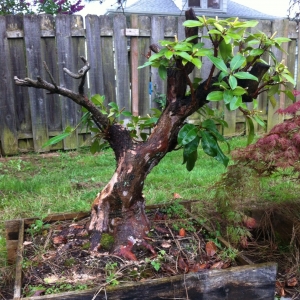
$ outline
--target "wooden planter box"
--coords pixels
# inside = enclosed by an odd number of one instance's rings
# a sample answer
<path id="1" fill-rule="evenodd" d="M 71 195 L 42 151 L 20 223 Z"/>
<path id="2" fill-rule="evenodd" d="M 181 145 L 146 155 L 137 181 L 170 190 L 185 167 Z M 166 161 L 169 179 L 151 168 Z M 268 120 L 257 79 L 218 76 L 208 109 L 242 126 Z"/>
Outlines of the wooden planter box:
<path id="1" fill-rule="evenodd" d="M 41 296 L 22 298 L 23 299 L 33 300 L 52 299 L 58 300 L 67 299 L 77 300 L 106 299 L 110 300 L 155 299 L 182 299 L 199 300 L 203 299 L 212 300 L 222 299 L 233 300 L 237 300 L 241 299 L 246 300 L 274 300 L 277 265 L 273 263 L 254 264 L 248 259 L 239 254 L 237 259 L 241 266 L 217 270 L 206 270 L 199 272 L 139 282 L 123 284 L 115 287 L 109 286 L 99 292 L 99 289 L 95 288 L 83 291 L 77 291 Z M 22 258 L 24 235 L 24 230 L 37 219 L 35 217 L 30 219 L 25 219 L 11 220 L 6 222 L 6 233 L 8 256 L 9 263 L 16 263 L 16 277 L 14 289 L 14 299 L 21 299 L 22 275 Z M 80 219 L 89 216 L 87 212 L 56 214 L 50 215 L 44 219 L 45 222 Z M 184 204 L 189 212 L 190 210 L 190 201 Z M 156 205 L 146 207 L 150 209 L 160 207 Z M 220 242 L 226 245 L 225 239 L 219 238 Z"/>

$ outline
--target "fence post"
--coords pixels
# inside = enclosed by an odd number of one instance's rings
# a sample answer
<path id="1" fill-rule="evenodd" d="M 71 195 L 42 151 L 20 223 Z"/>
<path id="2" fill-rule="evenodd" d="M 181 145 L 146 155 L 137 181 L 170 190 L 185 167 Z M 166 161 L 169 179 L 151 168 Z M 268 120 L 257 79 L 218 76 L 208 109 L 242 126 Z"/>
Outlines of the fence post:
<path id="1" fill-rule="evenodd" d="M 6 19 L 4 16 L 0 16 L 0 64 L 1 68 L 0 77 L 0 143 L 0 154 L 6 155 L 17 154 L 18 150 L 18 145 L 16 125 L 15 114 L 14 102 L 13 89 L 13 78 L 10 73 L 9 62 L 9 52 L 8 43 L 6 35 Z M 3 152 L 1 154 L 1 147 Z"/>
<path id="2" fill-rule="evenodd" d="M 26 57 L 28 77 L 36 79 L 38 76 L 42 76 L 43 67 L 41 55 L 41 37 L 40 20 L 40 16 L 36 15 L 25 15 L 23 20 L 24 22 L 24 36 L 26 52 Z M 28 90 L 29 94 L 33 138 L 34 152 L 44 152 L 50 150 L 46 148 L 42 148 L 43 145 L 48 139 L 47 116 L 45 100 L 46 96 L 44 90 L 31 88 Z"/>
<path id="3" fill-rule="evenodd" d="M 120 109 L 124 108 L 126 110 L 130 111 L 131 109 L 130 89 L 128 53 L 127 38 L 125 34 L 126 24 L 126 17 L 121 14 L 117 14 L 114 18 L 113 26 L 114 34 L 115 65 L 116 72 L 117 92 L 117 103 Z"/>

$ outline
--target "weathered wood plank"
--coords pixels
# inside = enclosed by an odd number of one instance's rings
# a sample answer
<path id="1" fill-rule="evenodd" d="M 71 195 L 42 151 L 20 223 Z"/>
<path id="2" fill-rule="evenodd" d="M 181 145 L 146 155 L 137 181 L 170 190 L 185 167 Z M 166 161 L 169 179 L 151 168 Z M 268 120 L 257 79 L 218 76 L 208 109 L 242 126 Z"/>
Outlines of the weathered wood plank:
<path id="1" fill-rule="evenodd" d="M 143 282 L 125 284 L 121 286 L 111 287 L 106 287 L 105 290 L 94 289 L 81 292 L 70 292 L 52 295 L 24 298 L 30 300 L 57 299 L 90 300 L 96 293 L 100 293 L 94 298 L 100 300 L 104 299 L 117 300 L 147 299 L 151 300 L 168 299 L 212 300 L 238 300 L 236 299 L 250 300 L 254 299 L 259 300 L 274 300 L 276 269 L 276 264 L 272 263 L 266 263 L 248 266 L 250 265 L 220 270 L 211 270 L 159 279 L 148 280 Z"/>
<path id="2" fill-rule="evenodd" d="M 184 16 L 179 16 L 177 19 L 177 24 L 178 30 L 177 34 L 178 36 L 178 40 L 182 40 L 185 39 L 185 27 L 182 25 L 185 20 L 186 20 Z"/>
<path id="3" fill-rule="evenodd" d="M 138 67 L 139 57 L 138 42 L 138 38 L 136 37 L 131 37 L 130 40 L 130 57 L 131 89 L 131 109 L 132 113 L 135 117 L 139 115 L 139 97 L 138 90 L 139 84 Z M 138 15 L 132 15 L 130 16 L 131 28 L 138 28 Z"/>
<path id="4" fill-rule="evenodd" d="M 158 105 L 154 100 L 156 96 L 156 94 L 166 94 L 166 89 L 164 83 L 160 77 L 159 78 L 158 69 L 156 68 L 151 68 L 151 83 L 152 87 L 151 102 L 151 107 L 158 107 Z M 159 41 L 164 39 L 164 18 L 159 16 L 152 16 L 151 21 L 151 37 L 150 44 L 157 44 Z"/>
<path id="5" fill-rule="evenodd" d="M 268 106 L 268 114 L 267 131 L 269 131 L 277 124 L 282 122 L 283 120 L 283 116 L 276 113 L 274 112 L 280 108 L 284 108 L 285 104 L 285 96 L 282 92 L 280 95 L 275 95 L 276 101 L 277 103 L 275 108 L 271 105 Z M 282 19 L 283 20 L 277 20 L 273 21 L 272 26 L 272 33 L 277 32 L 277 36 L 287 36 L 288 34 L 288 26 L 289 22 L 286 18 L 286 20 Z M 279 62 L 283 59 L 286 60 L 286 54 L 281 52 L 280 50 L 273 46 L 272 51 Z M 284 43 L 281 45 L 283 49 L 287 50 L 287 43 Z M 284 90 L 285 88 L 281 85 L 280 89 Z"/>
<path id="6" fill-rule="evenodd" d="M 151 110 L 150 96 L 151 94 L 149 90 L 150 78 L 150 67 L 146 67 L 138 70 L 138 79 L 139 77 L 138 86 L 138 107 L 139 115 L 146 116 Z M 148 59 L 147 57 L 149 53 L 150 37 L 140 36 L 138 39 L 138 66 L 142 66 Z M 150 31 L 151 27 L 151 20 L 149 16 L 138 16 L 138 28 L 142 31 L 147 32 L 145 31 Z M 136 84 L 133 81 L 132 84 Z"/>
<path id="7" fill-rule="evenodd" d="M 59 79 L 57 62 L 56 47 L 56 43 L 54 34 L 55 22 L 54 17 L 50 15 L 41 15 L 41 29 L 42 33 L 41 44 L 41 53 L 43 62 L 46 62 L 48 68 L 57 84 L 59 83 Z M 58 95 L 52 94 L 46 94 L 46 100 L 47 122 L 48 132 L 49 138 L 59 134 L 63 131 L 62 122 L 62 109 L 61 100 Z M 63 149 L 63 142 L 60 142 L 50 147 L 51 150 Z M 49 76 L 44 68 L 42 70 L 42 77 L 47 80 L 49 80 Z"/>
<path id="8" fill-rule="evenodd" d="M 300 89 L 300 59 L 298 59 L 297 63 L 297 67 L 296 82 L 296 87 L 299 91 Z M 299 45 L 300 35 L 300 31 L 298 31 L 298 43 Z M 299 51 L 299 48 L 298 49 Z M 299 55 L 298 56 L 299 58 Z"/>
<path id="9" fill-rule="evenodd" d="M 164 37 L 170 37 L 174 39 L 175 34 L 178 38 L 178 29 L 177 25 L 178 25 L 177 21 L 177 17 L 171 16 L 166 16 L 164 19 Z"/>
<path id="10" fill-rule="evenodd" d="M 16 271 L 14 289 L 14 299 L 17 299 L 21 297 L 22 285 L 22 277 L 23 273 L 22 270 L 23 256 L 23 252 L 24 232 L 24 220 L 20 220 L 19 230 L 18 241 L 17 249 L 16 264 Z"/>
<path id="11" fill-rule="evenodd" d="M 105 103 L 112 102 L 116 102 L 116 83 L 114 61 L 113 40 L 112 36 L 107 34 L 108 28 L 113 28 L 113 20 L 111 16 L 100 16 L 101 40 L 101 51 L 102 55 L 98 58 L 102 60 L 102 64 L 104 72 L 103 74 L 104 90 L 103 94 L 105 95 L 106 99 Z"/>
<path id="12" fill-rule="evenodd" d="M 0 74 L 0 136 L 0 140 L 2 147 L 3 155 L 8 155 L 17 154 L 18 150 L 17 135 L 16 120 L 14 106 L 14 102 L 13 87 L 12 78 L 10 75 L 11 70 L 9 66 L 10 57 L 9 52 L 8 41 L 6 37 L 6 19 L 4 16 L 0 16 L 0 67 L 1 65 Z"/>
<path id="13" fill-rule="evenodd" d="M 86 53 L 85 44 L 84 29 L 83 24 L 83 20 L 82 16 L 78 15 L 72 15 L 71 21 L 72 47 L 72 51 L 73 59 L 72 57 L 73 64 L 72 68 L 75 72 L 81 69 L 84 64 L 80 57 L 87 57 Z M 83 114 L 82 109 L 79 105 L 75 104 L 74 107 L 74 116 L 77 124 L 81 118 Z M 78 87 L 80 83 L 80 80 L 73 80 L 73 90 L 78 92 Z M 83 128 L 78 128 L 76 131 L 76 141 L 77 143 L 76 148 L 79 147 L 79 134 Z M 84 86 L 86 95 L 88 95 L 88 82 L 86 79 L 85 88 Z M 82 144 L 82 134 L 80 138 Z"/>
<path id="14" fill-rule="evenodd" d="M 7 256 L 7 260 L 8 264 L 15 264 L 17 255 L 18 242 L 20 226 L 21 220 L 10 220 L 5 222 L 5 234 L 6 242 Z"/>
<path id="15" fill-rule="evenodd" d="M 257 110 L 260 111 L 260 117 L 265 116 L 266 122 L 267 120 L 267 108 L 269 104 L 267 93 L 263 93 L 258 96 L 257 101 L 258 99 L 258 105 Z M 260 32 L 264 32 L 269 36 L 271 36 L 272 28 L 272 23 L 271 21 L 261 20 L 256 27 L 250 29 L 250 32 L 256 33 L 260 31 Z M 266 130 L 260 126 L 255 122 L 254 123 L 254 130 L 257 132 L 263 132 Z M 261 57 L 265 60 L 268 60 L 268 55 L 266 54 Z M 246 103 L 249 108 L 253 108 L 253 105 L 249 103 L 250 104 Z M 248 126 L 247 129 L 248 131 Z"/>
<path id="16" fill-rule="evenodd" d="M 85 17 L 86 31 L 86 36 L 87 50 L 88 60 L 90 64 L 91 68 L 89 72 L 90 90 L 90 95 L 99 94 L 104 95 L 104 83 L 103 74 L 104 72 L 102 62 L 102 55 L 100 31 L 100 20 L 98 16 L 94 15 L 88 15 Z"/>
<path id="17" fill-rule="evenodd" d="M 55 25 L 53 16 L 51 15 L 43 14 L 45 15 L 41 15 L 41 36 L 44 37 L 54 37 L 55 35 Z"/>
<path id="18" fill-rule="evenodd" d="M 57 15 L 55 20 L 56 22 L 56 34 L 57 56 L 57 63 L 59 75 L 59 81 L 60 85 L 67 87 L 65 88 L 74 89 L 75 87 L 75 80 L 66 74 L 63 70 L 64 67 L 69 69 L 74 72 L 77 72 L 74 69 L 75 62 L 74 61 L 73 50 L 71 25 L 72 19 L 67 15 Z M 68 126 L 75 127 L 77 123 L 77 114 L 76 112 L 77 106 L 74 102 L 69 99 L 65 97 L 61 97 L 62 103 L 62 125 L 64 130 Z M 63 140 L 64 149 L 75 149 L 78 144 L 77 140 L 77 136 L 75 133 Z"/>
<path id="19" fill-rule="evenodd" d="M 41 40 L 40 17 L 37 15 L 25 15 L 23 20 L 24 24 L 24 36 L 26 52 L 26 58 L 28 77 L 34 79 L 42 75 L 43 66 L 41 56 Z M 48 150 L 44 148 L 43 149 L 43 145 L 48 139 L 47 117 L 45 100 L 46 96 L 44 91 L 39 89 L 34 89 L 32 88 L 28 90 L 29 96 L 30 107 L 32 126 L 34 149 L 35 152 L 43 152 Z"/>
<path id="20" fill-rule="evenodd" d="M 297 51 L 297 41 L 294 39 L 287 44 L 287 52 L 288 54 L 286 60 L 286 64 L 291 73 L 293 78 L 295 78 L 296 67 L 295 60 L 296 55 Z M 285 108 L 293 103 L 293 101 L 289 98 L 286 95 L 285 97 L 285 101 L 284 106 Z M 287 86 L 288 86 L 288 90 L 293 90 L 294 88 L 293 84 L 292 83 L 288 83 Z M 289 27 L 289 31 L 291 26 L 292 25 L 297 25 L 293 23 L 291 24 L 290 22 Z"/>
<path id="21" fill-rule="evenodd" d="M 32 126 L 31 117 L 29 96 L 27 87 L 16 86 L 13 82 L 13 94 L 16 123 L 16 127 L 18 135 L 18 139 L 20 135 L 25 134 L 31 134 L 30 141 L 32 148 L 26 147 L 27 151 L 33 150 Z M 26 61 L 26 57 L 24 49 L 24 38 L 9 38 L 8 40 L 10 57 L 8 58 L 11 68 L 11 79 L 15 76 L 22 78 L 27 77 Z M 6 19 L 7 25 L 7 32 L 11 28 L 24 32 L 23 27 L 23 16 L 7 16 Z M 18 140 L 18 150 L 23 151 L 22 146 Z"/>
<path id="22" fill-rule="evenodd" d="M 117 103 L 120 109 L 131 110 L 130 87 L 129 72 L 129 68 L 127 44 L 127 38 L 124 33 L 126 26 L 126 17 L 121 14 L 117 14 L 113 20 L 114 38 L 115 60 L 115 64 L 117 87 L 116 86 L 117 92 L 116 91 L 117 96 Z"/>

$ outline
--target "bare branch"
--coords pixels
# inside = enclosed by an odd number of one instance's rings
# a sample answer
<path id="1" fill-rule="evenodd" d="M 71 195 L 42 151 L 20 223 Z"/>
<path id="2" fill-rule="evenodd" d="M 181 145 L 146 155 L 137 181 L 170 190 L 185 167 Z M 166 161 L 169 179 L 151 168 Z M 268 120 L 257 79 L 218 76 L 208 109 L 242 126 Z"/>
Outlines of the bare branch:
<path id="1" fill-rule="evenodd" d="M 70 76 L 75 79 L 79 79 L 84 77 L 89 70 L 90 68 L 90 66 L 86 59 L 82 56 L 80 57 L 85 64 L 80 70 L 78 70 L 77 74 L 76 74 L 72 72 L 66 68 L 63 68 L 64 72 Z"/>
<path id="2" fill-rule="evenodd" d="M 34 87 L 34 88 L 47 90 L 50 94 L 57 94 L 62 96 L 67 97 L 79 105 L 87 109 L 92 115 L 92 119 L 98 128 L 104 133 L 104 137 L 110 144 L 115 153 L 117 161 L 122 156 L 126 149 L 132 146 L 132 139 L 128 130 L 124 128 L 119 124 L 110 124 L 109 120 L 106 115 L 101 112 L 96 105 L 83 94 L 83 87 L 85 78 L 87 73 L 90 68 L 88 63 L 85 58 L 81 57 L 81 58 L 85 64 L 83 68 L 78 71 L 78 74 L 75 74 L 67 70 L 68 75 L 74 78 L 81 79 L 78 93 L 61 86 L 57 86 L 47 66 L 45 66 L 47 72 L 50 76 L 52 83 L 46 81 L 39 77 L 38 76 L 36 81 L 30 78 L 19 79 L 16 75 L 14 78 L 15 84 L 21 86 Z"/>
<path id="3" fill-rule="evenodd" d="M 158 44 L 151 44 L 149 47 L 151 51 L 155 52 L 153 53 L 158 53 L 160 50 L 160 48 Z"/>
<path id="4" fill-rule="evenodd" d="M 44 66 L 44 67 L 51 80 L 52 84 L 57 88 L 57 85 L 48 67 L 45 61 L 43 62 Z"/>
<path id="5" fill-rule="evenodd" d="M 56 85 L 54 80 L 48 68 L 46 66 L 46 71 L 50 76 L 52 83 L 45 81 L 41 77 L 37 77 L 37 81 L 30 78 L 19 79 L 16 75 L 14 78 L 15 84 L 20 86 L 24 86 L 47 90 L 50 94 L 58 94 L 69 98 L 76 103 L 81 106 L 85 107 L 92 115 L 95 122 L 99 128 L 108 128 L 109 122 L 106 116 L 100 112 L 98 108 L 83 94 L 83 89 L 84 79 L 90 67 L 86 60 L 84 58 L 80 58 L 85 62 L 85 66 L 77 72 L 82 74 L 82 80 L 79 89 L 79 93 L 76 93 L 66 88 Z"/>
<path id="6" fill-rule="evenodd" d="M 90 68 L 90 66 L 87 60 L 82 56 L 80 56 L 81 60 L 86 64 L 79 70 L 78 70 L 77 74 L 76 74 L 72 72 L 66 68 L 63 68 L 64 72 L 70 76 L 75 79 L 81 79 L 81 81 L 78 88 L 79 94 L 82 95 L 84 94 L 84 87 L 86 75 Z"/>

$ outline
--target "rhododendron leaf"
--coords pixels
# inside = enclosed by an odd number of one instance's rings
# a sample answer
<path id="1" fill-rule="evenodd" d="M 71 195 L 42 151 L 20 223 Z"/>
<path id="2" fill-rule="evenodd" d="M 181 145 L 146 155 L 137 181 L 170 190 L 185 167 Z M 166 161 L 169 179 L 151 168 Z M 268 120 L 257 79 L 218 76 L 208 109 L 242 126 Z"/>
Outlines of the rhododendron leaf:
<path id="1" fill-rule="evenodd" d="M 63 132 L 63 133 L 56 136 L 50 139 L 45 143 L 42 146 L 42 148 L 44 148 L 48 146 L 54 145 L 56 144 L 70 135 L 71 135 L 72 132 Z"/>
<path id="2" fill-rule="evenodd" d="M 187 163 L 186 164 L 186 168 L 189 172 L 190 171 L 194 168 L 196 160 L 198 159 L 198 154 L 197 149 L 199 145 L 200 139 L 200 138 L 197 134 L 197 137 L 189 143 L 184 146 L 183 157 L 183 164 Z"/>
<path id="3" fill-rule="evenodd" d="M 277 104 L 276 98 L 274 96 L 270 96 L 269 99 L 270 102 L 273 108 L 275 108 Z"/>
<path id="4" fill-rule="evenodd" d="M 250 117 L 246 117 L 246 120 L 248 132 L 247 145 L 251 144 L 253 140 L 255 135 L 254 132 L 254 126 L 253 121 Z"/>
<path id="5" fill-rule="evenodd" d="M 224 61 L 220 58 L 212 56 L 207 56 L 208 59 L 220 70 L 227 74 L 228 74 L 228 69 Z"/>
<path id="6" fill-rule="evenodd" d="M 202 22 L 197 21 L 193 20 L 188 20 L 184 22 L 183 21 L 183 26 L 188 27 L 195 27 L 202 26 Z"/>
<path id="7" fill-rule="evenodd" d="M 296 84 L 294 79 L 289 75 L 285 73 L 280 74 L 282 75 L 282 78 L 283 76 L 286 80 L 294 85 Z"/>
<path id="8" fill-rule="evenodd" d="M 245 63 L 246 59 L 245 57 L 239 54 L 235 56 L 234 56 L 231 61 L 230 64 L 230 69 L 234 71 L 235 70 L 239 68 Z"/>
<path id="9" fill-rule="evenodd" d="M 216 91 L 209 93 L 207 96 L 207 100 L 212 101 L 218 101 L 223 100 L 223 92 L 221 91 Z"/>
<path id="10" fill-rule="evenodd" d="M 258 78 L 255 76 L 247 72 L 238 72 L 234 74 L 235 77 L 241 79 L 249 79 L 253 80 L 258 81 Z"/>
<path id="11" fill-rule="evenodd" d="M 234 76 L 230 75 L 229 78 L 229 84 L 232 90 L 234 90 L 237 86 L 237 80 Z"/>
<path id="12" fill-rule="evenodd" d="M 227 62 L 232 56 L 232 46 L 229 42 L 229 44 L 226 44 L 224 40 L 220 43 L 219 47 L 220 51 L 220 54 L 225 62 Z"/>
<path id="13" fill-rule="evenodd" d="M 181 145 L 185 145 L 189 143 L 198 136 L 197 135 L 198 130 L 196 126 L 192 124 L 185 124 L 181 129 L 178 134 L 178 144 Z"/>
<path id="14" fill-rule="evenodd" d="M 234 96 L 232 99 L 231 103 L 230 101 L 230 110 L 235 110 L 239 107 L 241 106 L 242 102 L 242 97 L 240 96 Z"/>
<path id="15" fill-rule="evenodd" d="M 266 125 L 264 121 L 258 116 L 257 115 L 253 115 L 253 119 L 262 127 L 266 129 Z"/>
<path id="16" fill-rule="evenodd" d="M 224 136 L 220 134 L 216 126 L 215 122 L 211 119 L 208 119 L 206 120 L 201 124 L 203 128 L 205 128 L 209 131 L 214 134 L 214 135 L 217 139 L 217 140 L 221 141 L 225 141 L 225 140 Z"/>
<path id="17" fill-rule="evenodd" d="M 202 139 L 201 142 L 202 147 L 205 153 L 210 156 L 215 158 L 218 161 L 222 163 L 226 168 L 230 159 L 226 156 L 225 156 L 223 152 L 219 146 L 217 141 L 213 134 L 207 131 L 204 130 L 200 132 L 201 134 Z"/>
<path id="18" fill-rule="evenodd" d="M 165 66 L 161 65 L 160 65 L 158 69 L 158 72 L 161 79 L 165 80 L 167 76 L 167 70 Z"/>
<path id="19" fill-rule="evenodd" d="M 197 151 L 195 151 L 189 155 L 186 163 L 186 167 L 187 171 L 192 171 L 195 165 L 195 163 L 198 157 L 198 155 Z"/>
<path id="20" fill-rule="evenodd" d="M 225 90 L 223 94 L 225 104 L 226 104 L 230 103 L 233 97 L 233 92 L 230 90 Z"/>
<path id="21" fill-rule="evenodd" d="M 295 96 L 292 91 L 288 90 L 284 90 L 286 91 L 282 91 L 293 101 L 295 101 L 296 97 L 295 99 Z"/>

